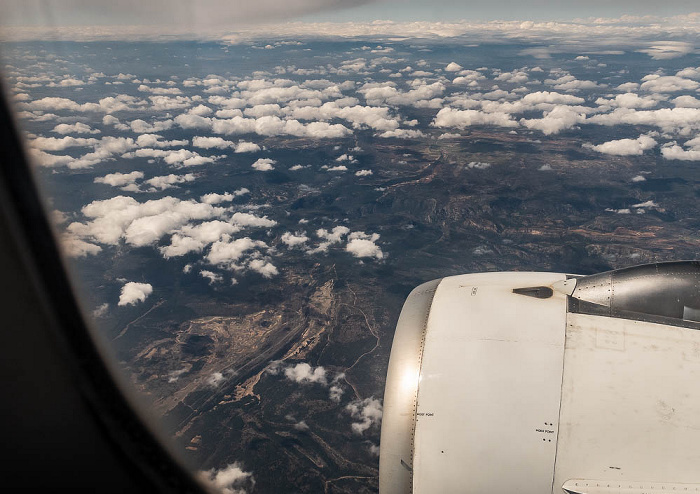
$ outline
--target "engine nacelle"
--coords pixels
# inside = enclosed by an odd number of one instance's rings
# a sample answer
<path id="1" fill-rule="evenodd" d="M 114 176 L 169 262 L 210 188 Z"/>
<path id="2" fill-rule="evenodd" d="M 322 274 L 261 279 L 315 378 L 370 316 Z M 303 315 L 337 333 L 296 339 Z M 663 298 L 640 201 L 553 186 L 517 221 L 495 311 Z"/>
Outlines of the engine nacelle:
<path id="1" fill-rule="evenodd" d="M 640 492 L 681 488 L 700 493 L 700 385 L 700 325 L 697 321 L 700 289 L 700 264 L 692 262 L 655 264 L 584 277 L 555 273 L 491 273 L 456 276 L 424 283 L 410 294 L 401 313 L 393 343 L 385 393 L 380 455 L 380 494 L 433 493 L 543 493 Z"/>

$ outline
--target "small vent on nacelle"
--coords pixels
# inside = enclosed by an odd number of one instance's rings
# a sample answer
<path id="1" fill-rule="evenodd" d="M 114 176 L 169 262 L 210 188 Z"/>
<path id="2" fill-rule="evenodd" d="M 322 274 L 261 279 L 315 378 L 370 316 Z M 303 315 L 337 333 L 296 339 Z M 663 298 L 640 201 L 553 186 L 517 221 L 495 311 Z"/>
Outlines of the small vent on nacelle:
<path id="1" fill-rule="evenodd" d="M 513 293 L 532 297 L 542 299 L 550 298 L 553 294 L 552 288 L 545 286 L 538 286 L 534 287 L 526 287 L 513 289 Z"/>

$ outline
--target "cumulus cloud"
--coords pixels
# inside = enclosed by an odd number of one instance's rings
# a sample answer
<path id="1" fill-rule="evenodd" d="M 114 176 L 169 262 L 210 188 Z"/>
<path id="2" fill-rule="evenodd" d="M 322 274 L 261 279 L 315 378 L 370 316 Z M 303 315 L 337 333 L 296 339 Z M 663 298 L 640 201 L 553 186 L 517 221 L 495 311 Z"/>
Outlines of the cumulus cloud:
<path id="1" fill-rule="evenodd" d="M 278 269 L 270 262 L 266 260 L 260 259 L 253 259 L 248 262 L 247 267 L 251 270 L 260 274 L 265 278 L 271 278 L 275 276 L 279 273 Z"/>
<path id="2" fill-rule="evenodd" d="M 72 169 L 88 168 L 105 161 L 113 160 L 113 155 L 123 153 L 137 146 L 132 138 L 112 137 L 104 137 L 100 139 L 88 138 L 76 138 L 69 136 L 61 138 L 52 138 L 39 137 L 30 142 L 31 146 L 29 150 L 30 157 L 37 165 L 50 167 L 64 165 Z M 77 158 L 67 155 L 60 156 L 47 153 L 39 148 L 44 148 L 48 150 L 60 150 L 74 146 L 93 146 L 93 151 L 85 154 Z"/>
<path id="3" fill-rule="evenodd" d="M 223 238 L 227 235 L 231 235 L 240 231 L 241 227 L 230 222 L 218 220 L 213 220 L 194 225 L 189 224 L 182 227 L 174 232 L 169 245 L 158 248 L 163 256 L 167 258 L 181 256 L 193 252 L 201 252 L 206 246 Z"/>
<path id="4" fill-rule="evenodd" d="M 149 148 L 142 148 L 131 152 L 123 154 L 121 158 L 142 158 L 161 159 L 168 164 L 177 167 L 199 166 L 205 164 L 214 163 L 225 156 L 210 156 L 206 157 L 188 149 L 168 150 Z"/>
<path id="5" fill-rule="evenodd" d="M 675 76 L 664 76 L 656 74 L 651 74 L 646 76 L 641 80 L 645 81 L 640 86 L 640 90 L 656 93 L 664 93 L 694 90 L 698 89 L 700 86 L 699 82 L 681 77 Z"/>
<path id="6" fill-rule="evenodd" d="M 453 108 L 447 107 L 440 110 L 437 114 L 432 124 L 434 127 L 454 127 L 462 129 L 471 126 L 485 125 L 490 126 L 497 126 L 510 128 L 518 126 L 518 122 L 515 121 L 510 114 L 502 112 L 487 113 L 479 110 L 457 110 Z"/>
<path id="7" fill-rule="evenodd" d="M 230 148 L 235 146 L 234 142 L 226 140 L 220 137 L 211 137 L 195 136 L 192 140 L 192 145 L 196 147 L 207 149 L 215 148 L 218 149 Z"/>
<path id="8" fill-rule="evenodd" d="M 225 210 L 191 200 L 184 201 L 168 196 L 161 199 L 139 203 L 136 199 L 119 195 L 111 199 L 92 202 L 81 209 L 82 214 L 89 220 L 85 223 L 73 222 L 67 228 L 68 232 L 81 238 L 109 245 L 116 245 L 123 240 L 128 244 L 136 247 L 154 244 L 165 235 L 193 220 L 202 220 L 224 215 Z"/>
<path id="9" fill-rule="evenodd" d="M 605 87 L 607 86 L 604 84 L 600 84 L 594 81 L 588 80 L 580 80 L 572 75 L 568 74 L 555 79 L 546 79 L 545 84 L 551 85 L 556 89 L 570 92 L 574 92 L 586 89 L 595 89 Z"/>
<path id="10" fill-rule="evenodd" d="M 231 202 L 235 197 L 233 193 L 226 192 L 222 194 L 212 193 L 206 194 L 200 197 L 200 201 L 207 204 L 219 204 L 223 202 Z"/>
<path id="11" fill-rule="evenodd" d="M 700 108 L 700 100 L 692 96 L 688 95 L 685 95 L 674 98 L 671 102 L 677 107 L 690 108 Z"/>
<path id="12" fill-rule="evenodd" d="M 100 183 L 113 186 L 114 187 L 120 187 L 124 190 L 139 190 L 135 183 L 137 180 L 142 179 L 144 176 L 143 172 L 135 171 L 127 174 L 116 172 L 117 173 L 108 174 L 102 177 L 98 177 L 94 179 L 94 183 Z"/>
<path id="13" fill-rule="evenodd" d="M 102 251 L 102 247 L 98 245 L 88 242 L 70 233 L 65 233 L 58 238 L 63 252 L 66 256 L 76 258 L 85 257 L 89 255 L 95 255 Z"/>
<path id="14" fill-rule="evenodd" d="M 692 52 L 695 47 L 691 44 L 686 42 L 674 41 L 660 41 L 644 49 L 639 50 L 640 52 L 645 53 L 655 60 L 663 60 L 677 58 Z"/>
<path id="15" fill-rule="evenodd" d="M 660 149 L 663 157 L 671 160 L 694 161 L 700 161 L 700 138 L 696 138 L 685 143 L 685 145 L 689 149 L 685 149 L 674 141 L 666 144 Z"/>
<path id="16" fill-rule="evenodd" d="M 369 176 L 373 175 L 373 174 L 372 170 L 367 169 L 363 169 L 356 172 L 355 171 L 355 176 L 362 177 Z"/>
<path id="17" fill-rule="evenodd" d="M 284 370 L 284 374 L 287 379 L 302 384 L 316 383 L 326 385 L 327 383 L 327 372 L 322 366 L 314 367 L 307 363 L 299 363 L 292 367 L 288 367 Z"/>
<path id="18" fill-rule="evenodd" d="M 217 241 L 213 243 L 209 252 L 205 258 L 210 264 L 217 265 L 230 270 L 239 271 L 245 268 L 239 262 L 247 252 L 259 249 L 265 249 L 269 246 L 261 241 L 255 241 L 248 237 L 233 239 L 224 235 L 222 240 Z"/>
<path id="19" fill-rule="evenodd" d="M 78 122 L 74 124 L 65 124 L 65 123 L 56 125 L 51 131 L 57 133 L 64 135 L 69 134 L 96 134 L 100 133 L 100 130 L 94 129 L 88 125 L 82 122 Z"/>
<path id="20" fill-rule="evenodd" d="M 251 167 L 258 171 L 269 171 L 274 170 L 274 165 L 277 161 L 267 158 L 260 158 L 254 162 Z"/>
<path id="21" fill-rule="evenodd" d="M 182 175 L 171 174 L 164 176 L 157 176 L 147 180 L 144 183 L 151 186 L 148 192 L 160 191 L 176 187 L 178 184 L 195 181 L 196 177 L 193 173 L 190 173 Z"/>
<path id="22" fill-rule="evenodd" d="M 325 229 L 318 229 L 316 233 L 317 236 L 324 240 L 317 247 L 306 252 L 313 254 L 320 252 L 328 252 L 329 247 L 334 244 L 340 243 L 343 239 L 350 231 L 350 229 L 344 226 L 338 226 L 333 228 L 333 230 L 329 231 Z"/>
<path id="23" fill-rule="evenodd" d="M 290 232 L 286 232 L 282 235 L 281 239 L 284 244 L 291 248 L 303 245 L 310 239 L 303 233 L 293 234 Z"/>
<path id="24" fill-rule="evenodd" d="M 217 283 L 219 283 L 223 281 L 223 276 L 212 271 L 206 270 L 200 270 L 199 274 L 202 277 L 209 280 L 209 284 L 211 285 Z"/>
<path id="25" fill-rule="evenodd" d="M 386 138 L 390 138 L 413 139 L 423 137 L 424 133 L 419 130 L 411 129 L 397 129 L 395 130 L 387 131 L 380 134 L 379 133 L 379 137 Z"/>
<path id="26" fill-rule="evenodd" d="M 352 430 L 355 434 L 362 435 L 366 431 L 372 427 L 379 427 L 382 416 L 382 405 L 380 401 L 372 396 L 363 400 L 356 400 L 348 404 L 345 408 L 351 415 L 354 421 L 351 425 Z"/>
<path id="27" fill-rule="evenodd" d="M 608 100 L 603 98 L 600 98 L 595 102 L 600 105 L 608 105 L 623 108 L 639 108 L 643 109 L 650 108 L 657 106 L 660 101 L 656 98 L 651 96 L 641 97 L 637 94 L 628 92 L 628 93 L 617 95 L 612 99 Z"/>
<path id="28" fill-rule="evenodd" d="M 324 168 L 328 171 L 335 172 L 344 172 L 348 170 L 347 166 L 343 165 L 338 165 L 336 166 L 330 167 L 326 166 L 322 167 Z"/>
<path id="29" fill-rule="evenodd" d="M 232 215 L 231 221 L 241 226 L 248 227 L 263 227 L 267 228 L 275 226 L 278 223 L 274 220 L 268 219 L 267 216 L 260 217 L 250 213 L 237 212 Z"/>
<path id="30" fill-rule="evenodd" d="M 598 145 L 594 145 L 587 143 L 582 146 L 604 154 L 620 156 L 642 155 L 644 151 L 651 149 L 657 145 L 657 141 L 648 135 L 642 135 L 636 139 L 626 139 L 612 140 Z"/>
<path id="31" fill-rule="evenodd" d="M 487 162 L 483 162 L 471 161 L 473 162 L 469 162 L 466 166 L 471 169 L 476 169 L 481 170 L 489 168 L 492 164 Z"/>
<path id="32" fill-rule="evenodd" d="M 240 463 L 236 462 L 221 469 L 213 469 L 199 472 L 198 477 L 204 484 L 215 490 L 224 494 L 244 494 L 252 489 L 255 483 L 252 472 L 243 471 L 243 467 Z"/>
<path id="33" fill-rule="evenodd" d="M 348 236 L 349 241 L 346 247 L 346 251 L 359 258 L 371 258 L 382 259 L 384 255 L 380 247 L 376 243 L 380 236 L 379 234 L 368 235 L 363 232 L 353 232 Z"/>
<path id="34" fill-rule="evenodd" d="M 374 83 L 365 84 L 358 92 L 363 94 L 368 104 L 376 106 L 386 105 L 397 106 L 414 106 L 420 108 L 438 108 L 442 106 L 442 100 L 440 97 L 446 89 L 445 85 L 441 82 L 437 82 L 429 84 L 421 82 L 412 89 L 408 91 L 399 91 L 394 85 L 389 83 L 381 85 Z"/>
<path id="35" fill-rule="evenodd" d="M 542 118 L 538 119 L 521 119 L 520 123 L 526 127 L 532 129 L 540 130 L 546 135 L 556 134 L 564 130 L 569 129 L 580 123 L 585 121 L 587 115 L 567 106 L 559 105 L 554 107 L 551 111 L 545 112 Z"/>
<path id="36" fill-rule="evenodd" d="M 98 145 L 100 141 L 94 138 L 77 138 L 70 136 L 66 136 L 62 138 L 48 137 L 38 137 L 30 141 L 30 145 L 35 149 L 46 151 L 59 151 L 64 150 L 70 147 L 80 147 L 93 146 Z"/>
<path id="37" fill-rule="evenodd" d="M 153 286 L 147 283 L 128 282 L 122 287 L 119 299 L 118 306 L 135 305 L 140 302 L 144 302 L 149 295 L 153 292 Z"/>
<path id="38" fill-rule="evenodd" d="M 250 142 L 243 141 L 239 141 L 234 147 L 234 153 L 243 153 L 256 152 L 261 150 L 261 148 L 258 144 Z"/>

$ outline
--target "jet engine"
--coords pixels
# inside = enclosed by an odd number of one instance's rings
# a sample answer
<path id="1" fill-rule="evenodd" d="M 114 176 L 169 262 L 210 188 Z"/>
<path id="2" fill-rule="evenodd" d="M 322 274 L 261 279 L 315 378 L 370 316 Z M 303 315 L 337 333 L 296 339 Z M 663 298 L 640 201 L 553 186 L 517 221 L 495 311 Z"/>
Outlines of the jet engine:
<path id="1" fill-rule="evenodd" d="M 588 276 L 553 273 L 523 272 L 469 274 L 430 281 L 413 290 L 406 301 L 397 325 L 387 375 L 380 452 L 380 494 L 434 493 L 603 494 L 613 493 L 700 492 L 700 262 L 689 261 L 644 265 Z"/>

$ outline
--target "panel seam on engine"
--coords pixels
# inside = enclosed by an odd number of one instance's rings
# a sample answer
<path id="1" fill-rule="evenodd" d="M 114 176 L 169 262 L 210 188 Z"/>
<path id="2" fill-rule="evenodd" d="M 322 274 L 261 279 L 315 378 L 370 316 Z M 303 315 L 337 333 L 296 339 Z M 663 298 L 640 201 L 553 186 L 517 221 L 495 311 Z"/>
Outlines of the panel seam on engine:
<path id="1" fill-rule="evenodd" d="M 431 291 L 430 301 L 425 315 L 418 352 L 418 377 L 415 390 L 413 402 L 413 418 L 411 432 L 411 455 L 410 459 L 411 465 L 411 472 L 409 484 L 409 494 L 413 493 L 414 466 L 415 452 L 415 438 L 417 423 L 417 406 L 422 368 L 424 350 L 429 318 L 432 308 L 433 301 L 437 290 L 442 282 L 442 279 Z"/>

